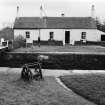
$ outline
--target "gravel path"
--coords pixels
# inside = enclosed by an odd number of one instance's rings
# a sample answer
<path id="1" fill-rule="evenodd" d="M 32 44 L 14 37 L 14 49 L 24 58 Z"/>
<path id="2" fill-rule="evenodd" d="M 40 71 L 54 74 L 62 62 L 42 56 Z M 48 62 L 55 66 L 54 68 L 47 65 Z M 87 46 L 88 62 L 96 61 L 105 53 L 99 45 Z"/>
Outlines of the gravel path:
<path id="1" fill-rule="evenodd" d="M 75 75 L 82 74 L 89 74 L 94 73 L 92 74 L 96 73 L 94 74 L 99 73 L 105 74 L 105 70 L 54 70 L 46 69 L 42 69 L 42 72 L 44 76 L 49 76 L 58 77 L 62 75 L 70 75 L 77 74 Z M 22 68 L 12 68 L 4 67 L 0 67 L 0 71 L 2 72 L 15 73 L 21 73 Z"/>
<path id="2" fill-rule="evenodd" d="M 50 77 L 52 78 L 47 79 L 47 83 L 49 83 L 46 85 L 50 86 L 49 90 L 51 91 L 55 91 L 58 95 L 60 98 L 60 100 L 64 100 L 64 101 L 66 104 L 64 105 L 69 105 L 67 104 L 71 105 L 95 105 L 95 104 L 91 102 L 76 94 L 71 90 L 70 89 L 68 90 L 65 88 L 60 84 L 58 82 L 56 79 L 52 79 L 55 77 Z"/>

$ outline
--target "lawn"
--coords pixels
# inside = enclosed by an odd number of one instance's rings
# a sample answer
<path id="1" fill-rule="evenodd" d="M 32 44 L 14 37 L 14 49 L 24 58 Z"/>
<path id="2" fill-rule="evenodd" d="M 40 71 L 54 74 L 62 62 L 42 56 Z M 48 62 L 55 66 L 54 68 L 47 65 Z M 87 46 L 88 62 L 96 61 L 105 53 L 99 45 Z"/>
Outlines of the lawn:
<path id="1" fill-rule="evenodd" d="M 73 46 L 67 45 L 69 46 L 41 46 L 39 47 L 37 46 L 25 48 L 19 48 L 12 51 L 15 52 L 83 52 L 94 53 L 98 52 L 97 53 L 101 52 L 105 53 L 105 47 L 99 46 Z"/>
<path id="2" fill-rule="evenodd" d="M 0 105 L 95 105 L 93 104 L 89 104 L 91 103 L 86 100 L 85 100 L 78 96 L 73 94 L 74 93 L 70 93 L 61 86 L 56 82 L 55 78 L 51 77 L 45 77 L 44 81 L 34 81 L 29 83 L 27 82 L 22 81 L 19 74 L 14 74 L 9 72 L 7 73 L 0 73 Z"/>
<path id="3" fill-rule="evenodd" d="M 98 105 L 105 105 L 105 75 L 103 74 L 87 74 L 83 75 L 76 75 L 66 76 L 60 77 L 61 81 L 69 88 L 71 89 L 76 93 L 86 98 L 87 99 L 88 99 L 92 101 Z"/>

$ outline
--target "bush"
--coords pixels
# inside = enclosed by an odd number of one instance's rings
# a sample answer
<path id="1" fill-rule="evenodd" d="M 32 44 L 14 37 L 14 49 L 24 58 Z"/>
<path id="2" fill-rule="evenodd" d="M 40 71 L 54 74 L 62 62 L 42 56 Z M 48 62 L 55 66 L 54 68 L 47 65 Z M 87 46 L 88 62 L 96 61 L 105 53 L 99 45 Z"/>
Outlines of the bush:
<path id="1" fill-rule="evenodd" d="M 13 43 L 13 45 L 14 49 L 22 47 L 25 47 L 26 45 L 26 41 L 23 36 L 19 35 L 21 36 L 16 37 Z"/>
<path id="2" fill-rule="evenodd" d="M 75 41 L 75 45 L 95 45 L 99 46 L 97 45 L 101 46 L 105 46 L 105 41 L 97 41 L 99 42 L 93 41 L 86 41 L 86 43 L 84 43 L 81 41 Z"/>
<path id="3" fill-rule="evenodd" d="M 40 45 L 46 45 L 59 46 L 63 46 L 63 42 L 62 41 L 54 40 L 44 40 L 46 41 L 42 40 L 40 41 Z M 38 41 L 36 40 L 34 40 L 33 43 L 33 45 L 38 45 Z"/>

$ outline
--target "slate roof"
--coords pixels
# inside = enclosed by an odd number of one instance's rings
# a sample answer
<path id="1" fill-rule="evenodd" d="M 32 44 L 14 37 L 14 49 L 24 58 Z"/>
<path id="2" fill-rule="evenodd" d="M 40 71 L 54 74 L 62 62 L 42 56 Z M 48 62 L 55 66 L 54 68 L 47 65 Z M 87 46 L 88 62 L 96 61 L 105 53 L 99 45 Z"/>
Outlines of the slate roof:
<path id="1" fill-rule="evenodd" d="M 20 18 L 16 18 L 14 25 L 14 29 L 37 29 L 41 28 L 39 29 L 45 29 L 43 28 L 48 29 L 96 29 L 96 25 L 94 19 L 93 19 L 90 17 L 43 17 L 42 19 L 39 17 L 18 17 Z"/>

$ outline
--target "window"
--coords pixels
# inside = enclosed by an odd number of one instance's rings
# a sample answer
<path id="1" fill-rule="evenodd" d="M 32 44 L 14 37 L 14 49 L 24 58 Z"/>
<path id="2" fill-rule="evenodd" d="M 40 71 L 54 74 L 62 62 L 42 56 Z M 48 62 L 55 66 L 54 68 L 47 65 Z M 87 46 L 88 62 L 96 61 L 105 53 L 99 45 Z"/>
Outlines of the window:
<path id="1" fill-rule="evenodd" d="M 30 38 L 30 32 L 26 32 L 26 38 Z"/>
<path id="2" fill-rule="evenodd" d="M 50 32 L 50 40 L 53 40 L 54 36 L 54 32 Z"/>
<path id="3" fill-rule="evenodd" d="M 81 39 L 86 39 L 86 32 L 82 32 L 81 37 Z"/>

